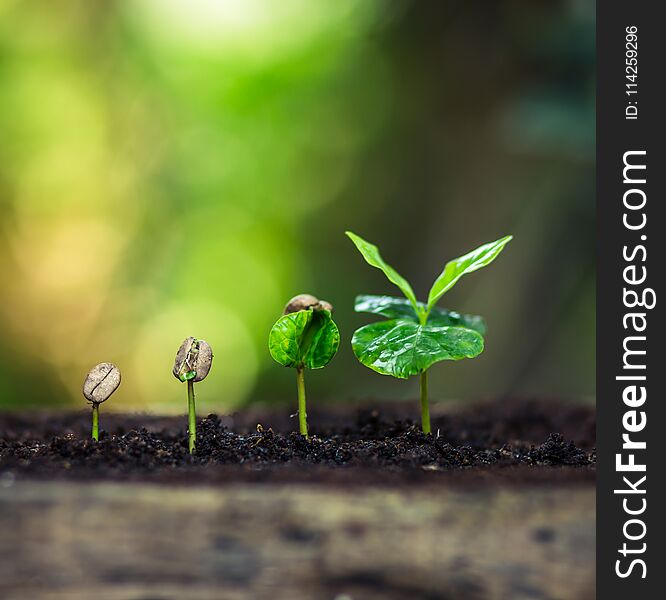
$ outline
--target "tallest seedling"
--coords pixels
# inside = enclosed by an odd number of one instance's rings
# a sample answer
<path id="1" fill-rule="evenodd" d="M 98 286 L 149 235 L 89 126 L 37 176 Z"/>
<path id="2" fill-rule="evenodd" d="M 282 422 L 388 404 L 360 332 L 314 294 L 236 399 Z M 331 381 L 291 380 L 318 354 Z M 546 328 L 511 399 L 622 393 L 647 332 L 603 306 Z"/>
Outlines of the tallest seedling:
<path id="1" fill-rule="evenodd" d="M 347 235 L 354 243 L 368 264 L 381 270 L 389 280 L 401 290 L 405 297 L 376 296 L 366 295 L 356 296 L 355 311 L 380 315 L 389 319 L 361 327 L 353 334 L 352 345 L 354 353 L 360 362 L 378 373 L 405 379 L 414 375 L 420 375 L 422 427 L 424 433 L 431 433 L 428 393 L 428 370 L 431 365 L 442 360 L 456 360 L 475 357 L 484 350 L 485 323 L 481 317 L 456 313 L 437 307 L 437 303 L 444 294 L 453 287 L 462 276 L 484 267 L 493 261 L 513 237 L 507 236 L 482 246 L 458 258 L 449 261 L 432 286 L 426 304 L 418 301 L 409 282 L 383 260 L 377 247 L 348 230 Z"/>

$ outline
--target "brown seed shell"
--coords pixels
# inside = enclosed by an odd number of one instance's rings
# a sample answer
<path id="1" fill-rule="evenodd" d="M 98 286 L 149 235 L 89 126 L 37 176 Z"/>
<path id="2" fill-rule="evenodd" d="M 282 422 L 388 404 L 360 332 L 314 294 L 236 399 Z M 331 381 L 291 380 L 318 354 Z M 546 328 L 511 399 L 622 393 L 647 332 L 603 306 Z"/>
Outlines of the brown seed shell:
<path id="1" fill-rule="evenodd" d="M 285 315 L 300 311 L 309 309 L 311 308 L 315 310 L 326 310 L 333 311 L 333 306 L 328 302 L 321 300 L 310 294 L 299 294 L 291 299 L 284 308 L 283 313 Z"/>
<path id="2" fill-rule="evenodd" d="M 289 314 L 310 308 L 318 305 L 319 301 L 315 296 L 308 294 L 300 294 L 290 299 L 283 311 L 283 315 Z"/>
<path id="3" fill-rule="evenodd" d="M 112 363 L 105 362 L 97 365 L 91 369 L 86 378 L 83 385 L 83 395 L 91 402 L 97 404 L 101 403 L 107 400 L 120 384 L 121 380 L 120 370 Z"/>
<path id="4" fill-rule="evenodd" d="M 197 374 L 193 382 L 201 382 L 208 374 L 212 365 L 213 354 L 210 345 L 204 340 L 199 340 L 199 351 L 196 363 L 196 370 Z"/>
<path id="5" fill-rule="evenodd" d="M 191 336 L 184 340 L 179 349 L 176 356 L 173 369 L 173 373 L 176 378 L 180 380 L 180 375 L 191 371 L 195 371 L 196 375 L 193 381 L 196 382 L 202 381 L 208 374 L 212 364 L 213 354 L 210 345 L 204 340 L 198 340 Z"/>

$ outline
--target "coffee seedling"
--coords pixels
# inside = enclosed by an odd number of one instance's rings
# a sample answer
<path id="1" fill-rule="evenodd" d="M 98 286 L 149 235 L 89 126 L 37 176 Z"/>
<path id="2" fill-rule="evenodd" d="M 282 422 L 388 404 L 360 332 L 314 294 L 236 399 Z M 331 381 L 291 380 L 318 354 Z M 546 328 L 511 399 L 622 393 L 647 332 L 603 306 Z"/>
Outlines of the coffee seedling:
<path id="1" fill-rule="evenodd" d="M 353 352 L 361 363 L 379 373 L 405 379 L 413 375 L 420 375 L 422 429 L 424 433 L 431 433 L 428 393 L 427 371 L 432 364 L 444 360 L 456 360 L 475 357 L 483 351 L 484 345 L 485 325 L 481 317 L 461 314 L 443 309 L 436 306 L 442 295 L 453 287 L 462 276 L 477 270 L 491 263 L 513 237 L 507 236 L 482 246 L 465 255 L 448 262 L 430 290 L 427 304 L 418 302 L 410 284 L 402 276 L 383 260 L 377 247 L 350 231 L 346 232 L 368 264 L 381 270 L 403 293 L 406 298 L 363 295 L 356 298 L 355 311 L 380 315 L 389 319 L 361 327 L 354 334 L 352 340 Z"/>
<path id="2" fill-rule="evenodd" d="M 308 294 L 301 294 L 291 299 L 284 309 L 283 314 L 272 327 L 269 337 L 269 350 L 273 359 L 281 365 L 296 369 L 298 401 L 299 430 L 301 435 L 308 438 L 308 430 L 304 376 L 305 369 L 321 369 L 330 362 L 338 350 L 340 339 L 339 331 L 331 316 L 333 308 L 331 304 Z"/>
<path id="3" fill-rule="evenodd" d="M 121 380 L 120 370 L 111 363 L 105 362 L 97 365 L 88 373 L 83 385 L 83 394 L 88 401 L 92 404 L 92 432 L 91 436 L 96 442 L 99 438 L 99 405 L 103 402 L 107 400 L 120 384 Z"/>
<path id="4" fill-rule="evenodd" d="M 188 446 L 190 454 L 194 452 L 196 444 L 196 415 L 194 383 L 202 381 L 208 374 L 211 367 L 213 356 L 211 347 L 206 341 L 197 339 L 193 337 L 187 337 L 181 345 L 177 353 L 173 369 L 174 376 L 181 382 L 187 382 L 188 400 Z"/>

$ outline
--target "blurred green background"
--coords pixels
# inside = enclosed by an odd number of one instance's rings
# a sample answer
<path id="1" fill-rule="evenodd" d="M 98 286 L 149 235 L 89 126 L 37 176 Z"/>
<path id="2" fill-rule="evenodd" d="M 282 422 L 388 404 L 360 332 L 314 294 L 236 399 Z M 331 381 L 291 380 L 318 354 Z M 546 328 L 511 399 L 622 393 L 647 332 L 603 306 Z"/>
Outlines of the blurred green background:
<path id="1" fill-rule="evenodd" d="M 85 406 L 79 389 L 87 370 L 99 361 L 114 361 L 123 371 L 123 384 L 104 409 L 185 412 L 185 389 L 170 373 L 175 351 L 188 334 L 208 339 L 216 354 L 210 377 L 198 387 L 199 409 L 223 411 L 251 402 L 295 402 L 294 373 L 272 362 L 266 347 L 268 331 L 288 298 L 308 291 L 333 303 L 343 339 L 340 353 L 327 368 L 307 375 L 311 403 L 416 397 L 418 382 L 385 378 L 356 363 L 348 343 L 354 329 L 373 318 L 352 313 L 355 293 L 400 293 L 365 263 L 342 232 L 349 228 L 379 245 L 385 258 L 411 281 L 421 299 L 447 260 L 510 232 L 516 237 L 493 266 L 465 278 L 441 301 L 444 306 L 487 316 L 486 352 L 474 361 L 437 364 L 431 371 L 431 395 L 436 400 L 463 400 L 518 394 L 594 398 L 594 305 L 594 3 L 586 0 L 439 1 L 323 0 L 96 0 L 37 2 L 0 0 L 0 329 L 0 408 Z"/>

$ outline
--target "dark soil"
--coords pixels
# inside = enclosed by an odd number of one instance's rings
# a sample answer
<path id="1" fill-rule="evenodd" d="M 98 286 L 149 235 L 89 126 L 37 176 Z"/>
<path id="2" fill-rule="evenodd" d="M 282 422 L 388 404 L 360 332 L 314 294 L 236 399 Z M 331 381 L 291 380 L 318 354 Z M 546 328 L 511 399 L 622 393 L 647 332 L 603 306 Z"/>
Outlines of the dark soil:
<path id="1" fill-rule="evenodd" d="M 102 430 L 99 443 L 89 439 L 90 415 L 86 413 L 45 414 L 25 413 L 0 415 L 0 486 L 21 478 L 42 479 L 122 480 L 179 483 L 221 484 L 240 481 L 398 484 L 479 483 L 576 483 L 593 481 L 595 473 L 595 421 L 593 409 L 559 401 L 501 401 L 448 413 L 433 411 L 433 435 L 422 435 L 418 425 L 403 417 L 415 408 L 405 404 L 382 405 L 382 410 L 314 409 L 310 416 L 312 437 L 308 441 L 290 430 L 297 425 L 295 420 L 273 410 L 250 410 L 223 418 L 211 415 L 199 421 L 196 455 L 187 454 L 186 417 L 159 417 L 144 415 L 101 415 Z"/>

